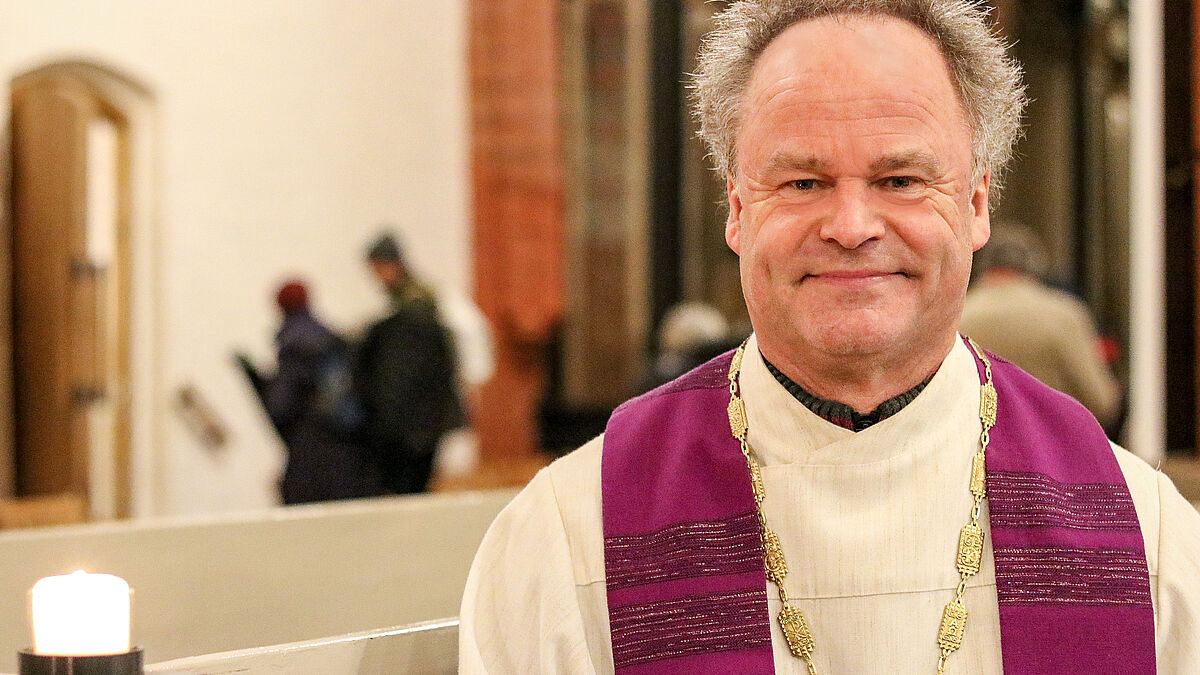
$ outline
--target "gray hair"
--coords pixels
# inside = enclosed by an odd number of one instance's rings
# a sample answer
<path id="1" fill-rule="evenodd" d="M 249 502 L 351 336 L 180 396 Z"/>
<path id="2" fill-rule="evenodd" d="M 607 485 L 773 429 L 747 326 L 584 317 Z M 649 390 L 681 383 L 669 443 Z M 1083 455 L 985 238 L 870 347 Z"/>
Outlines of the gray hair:
<path id="1" fill-rule="evenodd" d="M 989 241 L 976 253 L 974 261 L 977 273 L 982 273 L 999 268 L 1014 270 L 1037 278 L 1043 278 L 1050 272 L 1046 247 L 1041 237 L 1031 227 L 1015 222 L 998 222 L 992 227 Z"/>
<path id="2" fill-rule="evenodd" d="M 933 38 L 945 58 L 972 134 L 972 181 L 975 185 L 989 168 L 992 172 L 991 189 L 998 193 L 1004 172 L 1020 132 L 1020 116 L 1027 102 L 1019 65 L 1007 55 L 1007 46 L 986 23 L 986 9 L 969 0 L 739 0 L 717 16 L 715 29 L 707 36 L 700 50 L 698 72 L 692 76 L 692 99 L 700 125 L 700 135 L 707 144 L 716 170 L 725 175 L 733 175 L 741 104 L 756 61 L 773 39 L 797 22 L 826 16 L 849 14 L 889 15 L 912 23 Z"/>

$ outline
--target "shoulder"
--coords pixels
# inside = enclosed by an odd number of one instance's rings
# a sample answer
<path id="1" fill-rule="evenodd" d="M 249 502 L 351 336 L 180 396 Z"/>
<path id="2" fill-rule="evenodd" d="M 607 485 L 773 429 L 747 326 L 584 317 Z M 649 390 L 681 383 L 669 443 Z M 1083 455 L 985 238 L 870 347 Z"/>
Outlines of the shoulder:
<path id="1" fill-rule="evenodd" d="M 410 339 L 425 338 L 434 336 L 442 331 L 442 327 L 438 320 L 436 311 L 432 305 L 427 308 L 410 303 L 372 325 L 368 332 L 368 340 L 382 341 L 400 339 Z"/>
<path id="2" fill-rule="evenodd" d="M 1144 539 L 1155 609 L 1159 672 L 1200 672 L 1200 645 L 1195 638 L 1200 632 L 1200 586 L 1195 582 L 1200 576 L 1200 512 L 1185 499 L 1167 476 L 1121 448 L 1114 446 L 1118 461 L 1125 476 L 1136 507 Z"/>
<path id="3" fill-rule="evenodd" d="M 1112 447 L 1118 463 L 1133 501 L 1144 540 L 1149 570 L 1152 575 L 1156 575 L 1158 568 L 1158 555 L 1157 544 L 1159 539 L 1161 519 L 1160 496 L 1161 480 L 1169 480 L 1143 460 L 1122 447 L 1114 443 Z"/>
<path id="4" fill-rule="evenodd" d="M 612 672 L 610 649 L 607 640 L 607 613 L 603 581 L 603 547 L 599 517 L 599 438 L 542 470 L 498 515 L 483 539 L 467 579 L 460 614 L 460 668 L 462 672 L 545 672 L 568 673 Z"/>
<path id="5" fill-rule="evenodd" d="M 307 355 L 316 355 L 329 350 L 335 346 L 336 338 L 332 332 L 317 320 L 307 316 L 301 316 L 287 320 L 279 332 L 277 339 L 281 350 L 288 350 L 298 354 Z"/>
<path id="6" fill-rule="evenodd" d="M 1091 312 L 1086 303 L 1078 296 L 1061 289 L 1045 286 L 1039 288 L 1042 301 L 1048 313 L 1052 312 L 1057 315 L 1060 320 L 1068 320 L 1077 323 L 1091 323 Z"/>
<path id="7" fill-rule="evenodd" d="M 1168 542 L 1167 546 L 1184 546 L 1196 556 L 1200 556 L 1200 512 L 1182 496 L 1168 476 L 1118 445 L 1113 444 L 1113 449 L 1134 503 L 1145 542 L 1148 566 L 1152 575 L 1158 574 L 1162 563 L 1163 543 Z"/>
<path id="8" fill-rule="evenodd" d="M 603 536 L 601 507 L 600 471 L 603 436 L 599 436 L 541 470 L 498 516 L 488 533 L 488 537 L 509 541 L 507 548 L 518 543 L 520 549 L 530 551 L 536 560 L 539 540 L 549 531 L 561 532 L 569 549 L 574 580 L 579 585 L 603 581 Z"/>

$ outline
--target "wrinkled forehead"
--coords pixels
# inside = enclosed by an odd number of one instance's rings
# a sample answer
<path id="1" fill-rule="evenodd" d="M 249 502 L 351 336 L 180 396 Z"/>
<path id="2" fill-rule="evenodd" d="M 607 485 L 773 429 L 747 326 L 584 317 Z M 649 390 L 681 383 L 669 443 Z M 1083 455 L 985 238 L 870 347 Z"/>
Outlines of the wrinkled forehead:
<path id="1" fill-rule="evenodd" d="M 842 102 L 860 102 L 868 100 L 903 99 L 928 108 L 955 126 L 967 127 L 967 118 L 954 83 L 948 62 L 935 41 L 919 27 L 907 21 L 886 15 L 838 14 L 800 21 L 786 29 L 771 42 L 756 61 L 742 101 L 742 118 L 784 94 L 809 96 L 816 103 L 835 106 Z"/>

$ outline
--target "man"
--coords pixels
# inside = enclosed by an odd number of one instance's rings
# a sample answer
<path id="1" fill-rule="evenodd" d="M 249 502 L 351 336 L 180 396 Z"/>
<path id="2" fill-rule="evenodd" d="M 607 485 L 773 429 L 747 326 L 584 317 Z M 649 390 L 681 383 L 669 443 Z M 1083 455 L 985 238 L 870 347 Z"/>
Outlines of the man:
<path id="1" fill-rule="evenodd" d="M 370 327 L 362 343 L 357 364 L 355 382 L 366 409 L 368 442 L 381 467 L 385 488 L 400 495 L 426 491 L 431 477 L 435 453 L 442 435 L 463 423 L 463 412 L 459 397 L 454 353 L 450 338 L 438 319 L 437 304 L 433 294 L 410 273 L 395 238 L 385 233 L 367 249 L 366 260 L 390 299 L 390 314 Z"/>
<path id="2" fill-rule="evenodd" d="M 1007 224 L 995 229 L 989 242 L 976 256 L 977 277 L 967 294 L 960 326 L 961 332 L 974 338 L 984 347 L 1013 362 L 1048 385 L 1070 395 L 1088 408 L 1106 430 L 1110 430 L 1118 415 L 1121 397 L 1118 383 L 1101 355 L 1095 323 L 1086 305 L 1075 296 L 1049 287 L 1040 280 L 1046 273 L 1044 247 L 1034 232 L 1023 225 Z"/>
<path id="3" fill-rule="evenodd" d="M 1162 476 L 1122 450 L 1113 450 L 1088 412 L 1008 364 L 969 346 L 956 335 L 973 252 L 988 240 L 989 196 L 1010 153 L 1024 99 L 1017 70 L 972 4 L 963 0 L 761 0 L 732 3 L 705 44 L 695 85 L 703 132 L 728 186 L 727 242 L 741 258 L 741 280 L 755 334 L 737 355 L 726 355 L 616 410 L 604 436 L 541 472 L 498 518 L 483 541 L 468 581 L 461 614 L 460 670 L 470 673 L 1141 673 L 1198 672 L 1200 517 Z"/>
<path id="4" fill-rule="evenodd" d="M 740 340 L 731 336 L 731 331 L 727 320 L 715 307 L 701 302 L 683 302 L 675 305 L 667 310 L 657 330 L 658 353 L 639 383 L 636 393 L 645 392 L 676 378 L 700 364 L 738 344 Z"/>
<path id="5" fill-rule="evenodd" d="M 482 387 L 493 375 L 495 368 L 492 332 L 488 320 L 472 299 L 454 289 L 444 288 L 436 297 L 437 321 L 445 328 L 453 347 L 456 368 L 457 398 L 461 413 L 459 423 L 444 436 L 438 447 L 434 469 L 442 476 L 460 475 L 471 471 L 478 462 L 478 438 L 467 421 L 476 414 Z M 368 252 L 368 261 L 374 274 L 396 306 L 406 304 L 407 290 L 414 282 L 403 259 L 399 244 L 392 235 L 384 233 L 374 242 Z M 431 299 L 432 294 L 421 287 Z"/>

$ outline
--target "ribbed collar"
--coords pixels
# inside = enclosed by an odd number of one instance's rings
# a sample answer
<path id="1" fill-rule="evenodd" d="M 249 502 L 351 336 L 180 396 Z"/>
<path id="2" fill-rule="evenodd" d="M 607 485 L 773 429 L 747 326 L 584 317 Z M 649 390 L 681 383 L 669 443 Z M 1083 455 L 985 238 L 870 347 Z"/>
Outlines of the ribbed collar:
<path id="1" fill-rule="evenodd" d="M 798 401 L 818 416 L 836 425 L 856 432 L 861 431 L 899 412 L 914 400 L 922 392 L 932 379 L 932 375 L 909 390 L 883 402 L 869 413 L 861 414 L 846 404 L 821 398 L 809 392 L 789 378 L 763 356 L 763 362 L 775 379 Z"/>

